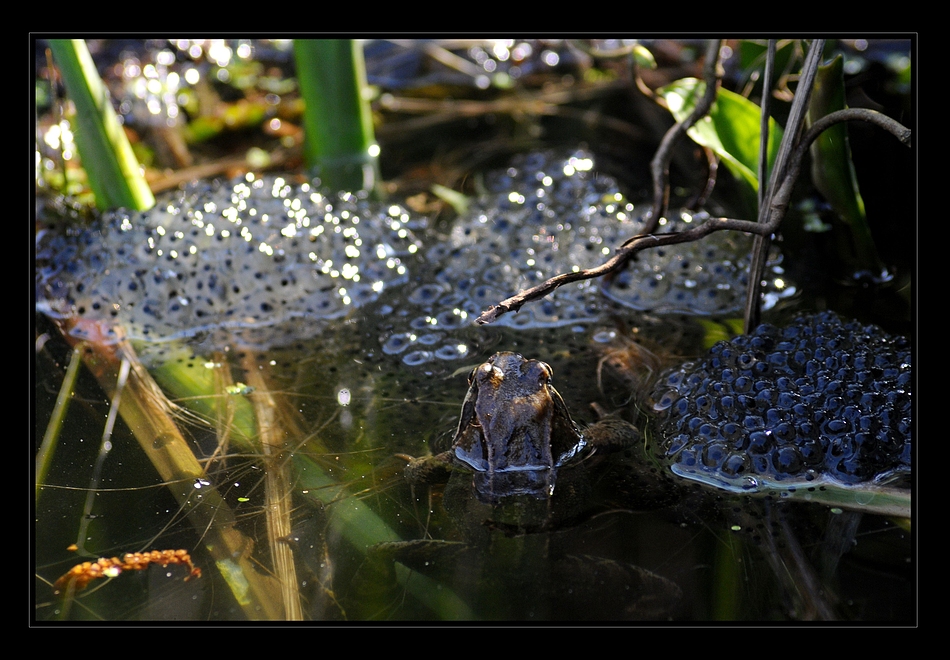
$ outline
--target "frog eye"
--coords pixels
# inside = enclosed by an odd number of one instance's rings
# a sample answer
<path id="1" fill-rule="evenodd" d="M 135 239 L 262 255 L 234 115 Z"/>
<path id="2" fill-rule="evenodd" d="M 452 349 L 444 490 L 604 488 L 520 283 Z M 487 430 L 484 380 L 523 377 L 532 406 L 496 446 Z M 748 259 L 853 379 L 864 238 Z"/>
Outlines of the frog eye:
<path id="1" fill-rule="evenodd" d="M 486 362 L 479 365 L 473 369 L 470 373 L 468 377 L 468 382 L 470 386 L 481 372 L 483 377 L 489 375 L 494 367 L 490 362 Z"/>
<path id="2" fill-rule="evenodd" d="M 541 361 L 532 361 L 530 364 L 530 373 L 537 378 L 538 386 L 544 386 L 550 384 L 553 374 L 551 367 L 547 364 Z"/>
<path id="3" fill-rule="evenodd" d="M 474 370 L 470 378 L 470 384 L 476 380 L 481 383 L 487 383 L 494 387 L 498 387 L 505 378 L 505 374 L 503 370 L 490 362 L 485 362 Z"/>
<path id="4" fill-rule="evenodd" d="M 538 361 L 539 366 L 540 365 L 543 376 L 546 380 L 551 380 L 553 377 L 553 371 L 551 367 L 547 363 Z"/>

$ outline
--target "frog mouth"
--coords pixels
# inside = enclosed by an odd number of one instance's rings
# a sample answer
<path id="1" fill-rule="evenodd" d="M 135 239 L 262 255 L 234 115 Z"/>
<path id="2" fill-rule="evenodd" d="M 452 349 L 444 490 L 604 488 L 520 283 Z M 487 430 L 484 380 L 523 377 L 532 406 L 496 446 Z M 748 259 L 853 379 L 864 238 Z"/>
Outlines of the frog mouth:
<path id="1" fill-rule="evenodd" d="M 478 500 L 487 504 L 499 504 L 503 499 L 507 498 L 527 495 L 540 500 L 548 499 L 553 495 L 557 471 L 549 467 L 539 466 L 517 466 L 502 470 L 475 472 L 473 476 L 473 487 Z"/>
<path id="2" fill-rule="evenodd" d="M 530 460 L 523 456 L 512 457 L 507 455 L 495 456 L 492 462 L 483 457 L 476 461 L 471 452 L 461 452 L 456 449 L 456 458 L 474 472 L 473 477 L 473 486 L 477 499 L 483 503 L 497 504 L 505 498 L 520 496 L 529 496 L 541 500 L 549 499 L 553 495 L 558 469 L 583 460 L 591 455 L 593 451 L 589 444 L 582 439 L 569 450 L 561 454 L 553 464 L 540 460 Z"/>

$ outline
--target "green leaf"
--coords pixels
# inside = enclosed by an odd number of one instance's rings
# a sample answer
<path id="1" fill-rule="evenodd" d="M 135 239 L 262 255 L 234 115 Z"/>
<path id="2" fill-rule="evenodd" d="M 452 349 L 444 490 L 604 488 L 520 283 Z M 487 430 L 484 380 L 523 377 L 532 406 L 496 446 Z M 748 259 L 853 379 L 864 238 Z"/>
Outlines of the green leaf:
<path id="1" fill-rule="evenodd" d="M 738 335 L 743 333 L 743 319 L 741 318 L 716 320 L 699 318 L 697 320 L 703 329 L 704 333 L 702 344 L 704 349 L 708 350 L 717 343 L 721 341 L 728 341 Z"/>
<path id="2" fill-rule="evenodd" d="M 737 89 L 742 88 L 745 96 L 758 96 L 762 94 L 764 68 L 767 55 L 767 48 L 768 40 L 750 40 L 744 39 L 739 41 L 738 50 L 738 71 L 736 75 L 740 84 Z M 800 69 L 802 61 L 801 44 L 797 39 L 777 40 L 773 71 L 784 72 Z"/>
<path id="3" fill-rule="evenodd" d="M 634 59 L 638 67 L 650 69 L 656 69 L 657 65 L 652 53 L 642 45 L 638 44 L 634 46 L 633 53 Z"/>
<path id="4" fill-rule="evenodd" d="M 75 136 L 81 159 L 96 200 L 97 207 L 104 210 L 122 207 L 144 211 L 154 205 L 154 197 L 140 170 L 139 164 L 112 105 L 108 92 L 98 74 L 85 42 L 80 39 L 50 39 L 49 44 L 61 72 L 68 93 L 76 107 L 76 125 Z"/>
<path id="5" fill-rule="evenodd" d="M 736 178 L 748 184 L 754 193 L 758 191 L 758 172 L 761 110 L 756 104 L 728 90 L 720 89 L 716 100 L 707 116 L 699 120 L 688 132 L 689 137 L 702 146 L 710 148 L 719 156 Z M 685 120 L 693 110 L 705 91 L 705 83 L 692 77 L 675 82 L 658 90 L 678 122 Z M 783 133 L 781 127 L 770 117 L 769 124 L 768 154 L 769 168 L 774 161 Z"/>

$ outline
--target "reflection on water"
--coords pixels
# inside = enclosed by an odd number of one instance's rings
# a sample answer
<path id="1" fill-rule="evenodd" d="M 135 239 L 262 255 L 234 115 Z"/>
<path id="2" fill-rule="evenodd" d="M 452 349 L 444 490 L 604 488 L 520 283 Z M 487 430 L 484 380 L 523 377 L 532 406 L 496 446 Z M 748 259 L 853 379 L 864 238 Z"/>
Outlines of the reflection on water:
<path id="1" fill-rule="evenodd" d="M 209 355 L 167 345 L 137 347 L 155 375 L 174 397 L 175 388 L 164 381 L 163 361 L 213 385 L 201 398 L 181 399 L 174 419 L 200 471 L 185 482 L 167 482 L 120 419 L 110 440 L 112 447 L 96 471 L 109 400 L 84 371 L 36 505 L 36 617 L 40 620 L 232 620 L 284 618 L 289 611 L 306 620 L 568 619 L 573 620 L 768 620 L 836 618 L 906 621 L 912 616 L 913 580 L 909 534 L 884 517 L 856 515 L 820 505 L 725 498 L 696 485 L 678 490 L 675 498 L 642 491 L 615 476 L 649 469 L 629 455 L 614 456 L 609 470 L 594 473 L 596 488 L 587 518 L 551 531 L 518 537 L 446 513 L 442 488 L 407 484 L 402 474 L 406 459 L 444 450 L 457 426 L 470 370 L 496 351 L 507 350 L 546 361 L 553 367 L 555 384 L 579 426 L 597 421 L 591 403 L 634 420 L 650 376 L 658 376 L 663 359 L 699 355 L 705 330 L 696 320 L 608 310 L 593 325 L 527 329 L 463 327 L 452 334 L 470 349 L 467 358 L 412 365 L 382 347 L 400 300 L 384 295 L 361 308 L 363 314 L 320 326 L 318 337 L 261 354 L 236 350 Z M 78 562 L 133 551 L 187 549 L 203 576 L 186 582 L 187 569 L 156 566 L 98 581 L 65 597 L 53 595 L 52 584 Z M 42 436 L 69 352 L 54 335 L 40 353 L 36 437 Z M 243 425 L 246 412 L 268 420 L 263 445 Z M 663 349 L 631 351 L 630 327 L 638 328 L 637 345 Z M 154 449 L 175 446 L 173 437 L 149 438 Z M 476 540 L 465 526 L 475 524 L 483 535 Z"/>
<path id="2" fill-rule="evenodd" d="M 681 504 L 654 511 L 625 507 L 623 492 L 601 503 L 600 514 L 571 528 L 512 541 L 496 530 L 497 547 L 520 542 L 519 550 L 473 555 L 480 582 L 430 571 L 414 571 L 371 547 L 388 541 L 466 540 L 458 525 L 444 512 L 439 488 L 409 487 L 402 478 L 403 455 L 419 456 L 444 445 L 456 427 L 468 369 L 454 373 L 455 363 L 437 363 L 428 371 L 412 368 L 378 350 L 378 334 L 372 328 L 359 335 L 345 331 L 293 350 L 230 359 L 234 380 L 247 382 L 247 368 L 262 369 L 281 414 L 294 419 L 284 440 L 293 475 L 290 535 L 280 541 L 292 550 L 303 619 L 433 620 L 443 618 L 579 618 L 578 611 L 592 619 L 639 618 L 773 620 L 829 615 L 857 619 L 908 620 L 913 596 L 909 535 L 885 518 L 831 512 L 826 506 L 721 500 L 690 489 Z M 108 404 L 92 381 L 82 384 L 36 507 L 36 617 L 41 620 L 228 620 L 252 618 L 235 596 L 235 576 L 208 555 L 208 529 L 196 529 L 121 423 L 117 428 L 89 511 L 85 506 Z M 214 489 L 232 511 L 234 527 L 254 544 L 245 550 L 263 575 L 271 575 L 273 561 L 266 510 L 266 457 L 184 416 L 179 420 L 193 451 L 207 471 L 204 480 L 190 485 L 198 492 Z M 595 421 L 590 402 L 611 410 L 626 403 L 627 391 L 597 366 L 605 348 L 585 333 L 550 329 L 531 332 L 493 332 L 466 368 L 504 347 L 551 363 L 556 384 L 579 425 Z M 65 548 L 78 540 L 91 556 L 112 556 L 133 550 L 187 548 L 204 574 L 185 583 L 186 570 L 153 568 L 91 585 L 67 603 L 53 596 L 50 584 L 81 559 Z M 654 615 L 599 607 L 611 602 L 591 590 L 592 566 L 638 570 L 682 592 L 674 607 Z M 38 379 L 38 435 L 60 375 L 48 361 Z M 682 354 L 697 334 L 687 326 L 673 334 L 666 325 L 655 332 L 683 338 Z M 513 587 L 542 594 L 535 600 L 505 599 Z M 48 342 L 46 356 L 64 351 L 55 341 Z M 816 583 L 789 580 L 803 572 Z M 585 563 L 574 567 L 568 558 L 586 557 Z M 526 553 L 546 558 L 525 564 Z M 75 536 L 84 522 L 84 539 Z"/>

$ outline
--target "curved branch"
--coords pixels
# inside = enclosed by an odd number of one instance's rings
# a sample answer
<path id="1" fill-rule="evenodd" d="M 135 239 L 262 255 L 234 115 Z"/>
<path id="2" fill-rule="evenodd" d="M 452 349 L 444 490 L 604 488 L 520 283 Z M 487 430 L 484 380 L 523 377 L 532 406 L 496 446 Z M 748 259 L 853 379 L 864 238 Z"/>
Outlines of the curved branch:
<path id="1" fill-rule="evenodd" d="M 712 40 L 708 46 L 705 58 L 704 70 L 705 92 L 688 117 L 682 122 L 674 124 L 665 134 L 651 163 L 651 173 L 653 181 L 653 205 L 645 218 L 644 234 L 650 234 L 655 230 L 660 218 L 666 214 L 668 202 L 668 184 L 669 166 L 673 156 L 673 147 L 697 121 L 708 113 L 716 99 L 719 81 L 717 73 L 721 40 Z"/>
<path id="2" fill-rule="evenodd" d="M 910 148 L 912 131 L 893 119 L 877 111 L 861 108 L 849 108 L 830 113 L 815 121 L 802 138 L 802 143 L 806 150 L 819 134 L 833 125 L 845 121 L 852 121 L 859 120 L 871 123 L 893 134 L 902 143 Z"/>
<path id="3" fill-rule="evenodd" d="M 770 234 L 776 232 L 784 217 L 794 185 L 797 180 L 804 157 L 811 145 L 823 131 L 838 123 L 857 120 L 866 121 L 874 124 L 890 132 L 910 148 L 912 131 L 898 122 L 877 111 L 866 109 L 845 109 L 830 113 L 815 122 L 804 134 L 789 158 L 786 175 L 773 196 L 769 210 L 769 221 L 766 225 Z"/>
<path id="4" fill-rule="evenodd" d="M 574 272 L 557 275 L 534 287 L 522 291 L 485 310 L 474 322 L 479 325 L 490 324 L 506 313 L 518 311 L 524 304 L 543 298 L 561 286 L 578 281 L 600 277 L 620 269 L 640 250 L 698 240 L 715 231 L 731 230 L 766 237 L 776 232 L 784 217 L 792 190 L 800 172 L 802 161 L 810 145 L 820 133 L 836 123 L 853 120 L 861 120 L 873 123 L 892 133 L 905 144 L 910 145 L 911 130 L 879 112 L 863 109 L 848 109 L 831 113 L 815 123 L 803 136 L 795 150 L 791 153 L 787 163 L 786 175 L 772 197 L 768 214 L 769 222 L 765 223 L 727 218 L 709 218 L 700 225 L 682 232 L 663 234 L 642 234 L 627 240 L 608 261 L 599 266 Z"/>
<path id="5" fill-rule="evenodd" d="M 621 246 L 609 260 L 599 266 L 574 272 L 557 275 L 534 287 L 522 291 L 485 310 L 474 322 L 479 325 L 490 324 L 506 313 L 517 311 L 526 303 L 543 298 L 561 286 L 575 282 L 604 276 L 621 268 L 638 252 L 645 249 L 696 241 L 716 231 L 731 230 L 762 235 L 770 231 L 769 227 L 755 222 L 728 218 L 710 218 L 701 224 L 686 231 L 663 234 L 641 234 L 630 239 Z"/>

